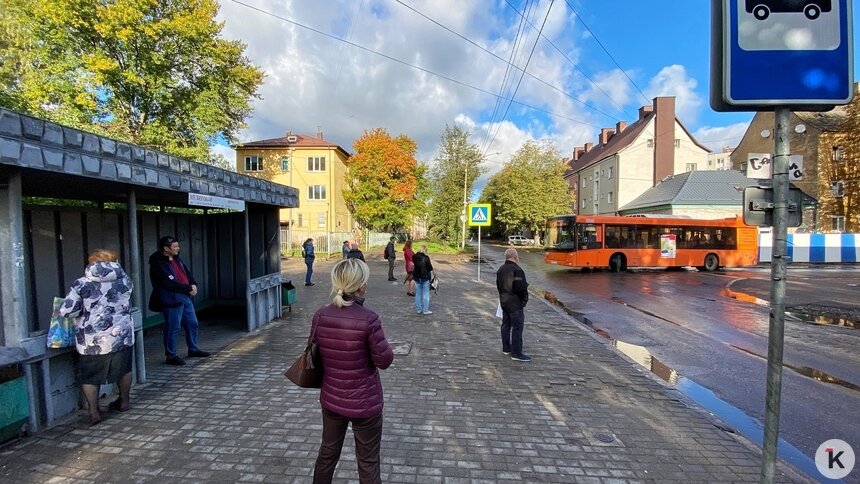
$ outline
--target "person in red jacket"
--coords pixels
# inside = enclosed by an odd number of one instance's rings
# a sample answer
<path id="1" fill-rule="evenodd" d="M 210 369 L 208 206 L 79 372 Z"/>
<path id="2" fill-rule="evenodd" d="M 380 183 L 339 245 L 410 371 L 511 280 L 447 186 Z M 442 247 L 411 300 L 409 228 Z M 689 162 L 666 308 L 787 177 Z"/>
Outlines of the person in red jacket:
<path id="1" fill-rule="evenodd" d="M 323 378 L 320 396 L 323 425 L 322 438 L 314 471 L 313 483 L 330 483 L 341 453 L 347 427 L 351 422 L 354 434 L 356 458 L 360 483 L 381 483 L 380 470 L 380 451 L 383 423 L 383 390 L 378 369 L 387 369 L 394 359 L 393 352 L 385 337 L 379 315 L 363 305 L 369 277 L 369 267 L 360 259 L 350 258 L 339 261 L 332 270 L 332 302 L 318 310 L 313 316 L 312 331 L 318 344 L 323 370 Z"/>

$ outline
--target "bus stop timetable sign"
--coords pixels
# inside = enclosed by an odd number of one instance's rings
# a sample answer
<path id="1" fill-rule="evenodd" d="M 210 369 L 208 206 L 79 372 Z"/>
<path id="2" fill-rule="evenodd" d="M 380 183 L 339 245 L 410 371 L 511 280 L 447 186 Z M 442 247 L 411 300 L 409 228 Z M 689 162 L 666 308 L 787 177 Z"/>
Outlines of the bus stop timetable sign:
<path id="1" fill-rule="evenodd" d="M 853 38 L 850 0 L 712 0 L 712 38 L 711 107 L 718 111 L 741 111 L 772 110 L 777 107 L 789 107 L 795 110 L 826 110 L 835 105 L 847 104 L 853 97 Z"/>
<path id="2" fill-rule="evenodd" d="M 469 216 L 468 221 L 469 226 L 491 226 L 491 204 L 468 204 L 468 212 Z"/>

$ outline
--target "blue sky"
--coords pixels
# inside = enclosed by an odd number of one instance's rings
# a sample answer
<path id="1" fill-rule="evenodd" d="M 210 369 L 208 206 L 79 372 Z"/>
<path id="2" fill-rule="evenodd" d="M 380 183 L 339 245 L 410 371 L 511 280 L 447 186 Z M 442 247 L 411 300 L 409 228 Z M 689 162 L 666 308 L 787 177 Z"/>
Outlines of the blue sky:
<path id="1" fill-rule="evenodd" d="M 220 0 L 225 37 L 245 42 L 249 59 L 267 72 L 242 142 L 281 136 L 287 131 L 313 135 L 322 130 L 326 139 L 352 151 L 352 143 L 366 130 L 381 126 L 394 135 L 403 133 L 418 141 L 418 159 L 432 165 L 444 125 L 457 123 L 469 129 L 474 140 L 488 155 L 485 180 L 527 140 L 550 139 L 564 157 L 576 146 L 596 141 L 600 127 L 613 127 L 617 121 L 634 122 L 638 108 L 657 96 L 675 96 L 677 116 L 699 141 L 713 150 L 737 144 L 754 113 L 716 113 L 709 107 L 710 43 L 710 2 L 706 0 L 552 0 Z M 221 145 L 217 150 L 232 158 L 232 150 Z M 516 102 L 496 101 L 498 92 Z"/>

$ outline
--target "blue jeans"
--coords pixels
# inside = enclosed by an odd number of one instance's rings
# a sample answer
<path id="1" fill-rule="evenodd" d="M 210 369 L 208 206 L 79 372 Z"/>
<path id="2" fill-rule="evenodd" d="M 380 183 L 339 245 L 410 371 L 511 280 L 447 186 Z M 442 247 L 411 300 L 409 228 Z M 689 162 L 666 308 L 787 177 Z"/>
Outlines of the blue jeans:
<path id="1" fill-rule="evenodd" d="M 176 340 L 181 326 L 184 330 L 186 343 L 189 351 L 200 351 L 197 344 L 198 338 L 198 322 L 193 304 L 193 300 L 190 296 L 183 294 L 179 294 L 176 299 L 181 303 L 179 307 L 165 308 L 163 312 L 165 323 L 163 334 L 165 353 L 167 357 L 177 356 L 176 349 Z"/>
<path id="2" fill-rule="evenodd" d="M 313 269 L 313 265 L 314 261 L 312 259 L 310 262 L 306 261 L 307 270 L 306 275 L 305 282 L 307 283 L 311 283 L 312 281 Z"/>
<path id="3" fill-rule="evenodd" d="M 522 338 L 524 323 L 524 310 L 511 312 L 503 311 L 503 316 L 501 328 L 501 335 L 503 352 L 508 352 L 515 356 L 521 355 L 523 343 Z"/>
<path id="4" fill-rule="evenodd" d="M 415 302 L 416 312 L 420 313 L 425 311 L 429 311 L 430 297 L 430 279 L 426 280 L 415 280 Z"/>

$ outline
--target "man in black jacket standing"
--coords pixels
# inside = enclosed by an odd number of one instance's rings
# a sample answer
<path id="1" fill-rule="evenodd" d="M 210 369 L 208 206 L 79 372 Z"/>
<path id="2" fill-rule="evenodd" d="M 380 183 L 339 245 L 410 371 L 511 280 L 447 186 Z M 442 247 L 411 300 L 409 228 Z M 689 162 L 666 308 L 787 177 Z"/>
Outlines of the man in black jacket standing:
<path id="1" fill-rule="evenodd" d="M 395 278 L 393 273 L 394 269 L 396 256 L 395 242 L 396 238 L 392 236 L 389 241 L 384 251 L 385 259 L 387 259 L 389 268 L 388 269 L 388 281 L 395 281 L 398 279 Z"/>
<path id="2" fill-rule="evenodd" d="M 176 353 L 176 341 L 180 328 L 184 329 L 186 342 L 188 349 L 188 357 L 207 357 L 211 354 L 198 348 L 198 322 L 192 298 L 197 294 L 197 284 L 190 270 L 179 257 L 180 248 L 178 240 L 171 236 L 164 236 L 159 241 L 159 250 L 149 256 L 150 276 L 153 286 L 153 291 L 149 301 L 149 310 L 162 312 L 164 316 L 163 338 L 167 364 L 178 366 L 185 365 L 185 361 Z"/>
<path id="3" fill-rule="evenodd" d="M 497 270 L 497 287 L 503 315 L 501 330 L 502 345 L 504 354 L 509 354 L 514 361 L 528 362 L 533 358 L 523 353 L 522 349 L 523 345 L 522 336 L 524 325 L 524 308 L 528 301 L 528 284 L 524 272 L 518 264 L 518 254 L 516 249 L 508 249 L 505 253 L 505 263 Z"/>

